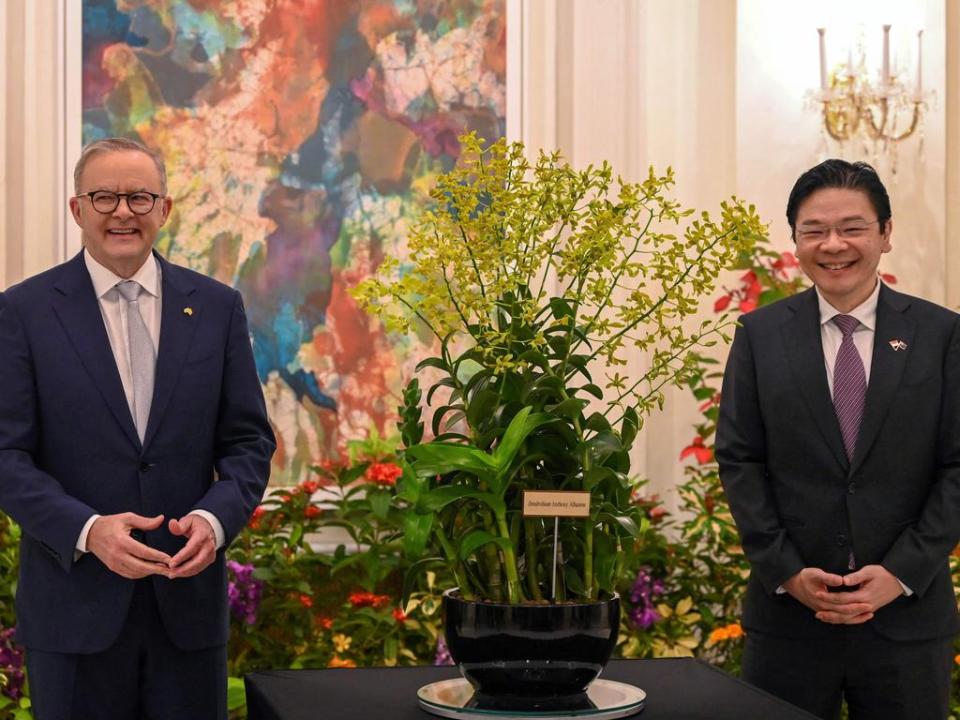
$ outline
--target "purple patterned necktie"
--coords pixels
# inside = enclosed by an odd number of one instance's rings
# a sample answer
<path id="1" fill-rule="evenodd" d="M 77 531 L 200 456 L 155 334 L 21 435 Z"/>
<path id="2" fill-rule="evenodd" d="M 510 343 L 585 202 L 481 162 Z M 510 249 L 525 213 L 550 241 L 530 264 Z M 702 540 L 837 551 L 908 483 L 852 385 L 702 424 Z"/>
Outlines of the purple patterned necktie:
<path id="1" fill-rule="evenodd" d="M 848 459 L 852 460 L 863 415 L 866 392 L 866 378 L 863 363 L 853 340 L 853 333 L 860 323 L 856 318 L 848 315 L 837 315 L 832 320 L 842 333 L 843 338 L 835 361 L 833 383 L 833 400 Z"/>

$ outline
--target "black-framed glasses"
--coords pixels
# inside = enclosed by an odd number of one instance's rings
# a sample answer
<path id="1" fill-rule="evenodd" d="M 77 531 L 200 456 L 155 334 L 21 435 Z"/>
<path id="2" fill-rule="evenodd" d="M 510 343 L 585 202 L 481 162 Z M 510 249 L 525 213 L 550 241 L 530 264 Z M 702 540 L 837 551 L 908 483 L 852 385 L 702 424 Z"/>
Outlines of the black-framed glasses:
<path id="1" fill-rule="evenodd" d="M 870 222 L 854 221 L 833 226 L 816 226 L 796 230 L 797 239 L 804 242 L 819 242 L 827 239 L 831 231 L 835 231 L 838 237 L 845 240 L 859 238 L 865 236 L 872 225 L 879 223 L 879 219 Z"/>
<path id="2" fill-rule="evenodd" d="M 117 210 L 121 197 L 125 199 L 131 212 L 138 215 L 146 215 L 152 211 L 157 200 L 166 196 L 146 191 L 139 191 L 131 193 L 117 193 L 110 191 L 99 190 L 80 194 L 75 197 L 89 197 L 93 208 L 101 214 L 109 214 Z"/>

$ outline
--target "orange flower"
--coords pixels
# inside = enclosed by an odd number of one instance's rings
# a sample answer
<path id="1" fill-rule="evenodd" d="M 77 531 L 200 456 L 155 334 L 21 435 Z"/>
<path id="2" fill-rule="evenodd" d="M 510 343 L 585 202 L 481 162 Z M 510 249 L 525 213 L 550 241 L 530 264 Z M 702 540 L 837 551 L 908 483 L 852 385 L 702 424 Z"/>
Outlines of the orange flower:
<path id="1" fill-rule="evenodd" d="M 744 636 L 744 632 L 740 623 L 733 623 L 722 627 L 714 629 L 710 634 L 708 640 L 708 644 L 714 644 L 725 641 L 738 639 Z"/>
<path id="2" fill-rule="evenodd" d="M 305 518 L 311 519 L 316 517 L 322 514 L 322 510 L 314 504 L 308 504 L 304 511 Z"/>
<path id="3" fill-rule="evenodd" d="M 698 464 L 703 464 L 711 462 L 713 458 L 713 448 L 705 447 L 703 437 L 697 436 L 693 440 L 691 445 L 687 447 L 681 452 L 680 459 L 681 461 L 690 455 L 694 456 Z"/>
<path id="4" fill-rule="evenodd" d="M 716 300 L 714 307 L 714 311 L 719 313 L 725 311 L 728 307 L 732 299 L 732 293 L 727 293 Z"/>
<path id="5" fill-rule="evenodd" d="M 407 617 L 403 611 L 399 608 L 395 608 L 392 613 L 393 617 L 397 622 L 402 624 L 406 622 Z"/>
<path id="6" fill-rule="evenodd" d="M 301 483 L 300 486 L 305 493 L 311 495 L 317 491 L 320 487 L 320 483 L 316 481 L 309 480 Z"/>
<path id="7" fill-rule="evenodd" d="M 356 663 L 352 659 L 342 659 L 338 656 L 334 655 L 328 663 L 328 668 L 356 668 Z"/>
<path id="8" fill-rule="evenodd" d="M 960 665 L 960 655 L 956 655 L 958 656 L 955 656 L 955 664 L 956 664 Z"/>
<path id="9" fill-rule="evenodd" d="M 375 484 L 383 486 L 394 486 L 397 480 L 402 474 L 402 469 L 394 463 L 384 462 L 386 463 L 373 463 L 366 471 L 365 476 L 368 481 Z"/>
<path id="10" fill-rule="evenodd" d="M 301 605 L 306 608 L 311 608 L 313 605 L 313 601 L 311 596 L 307 594 L 301 593 L 297 598 Z"/>
<path id="11" fill-rule="evenodd" d="M 894 275 L 887 273 L 882 273 L 880 277 L 885 283 L 890 284 L 897 284 L 897 279 Z"/>

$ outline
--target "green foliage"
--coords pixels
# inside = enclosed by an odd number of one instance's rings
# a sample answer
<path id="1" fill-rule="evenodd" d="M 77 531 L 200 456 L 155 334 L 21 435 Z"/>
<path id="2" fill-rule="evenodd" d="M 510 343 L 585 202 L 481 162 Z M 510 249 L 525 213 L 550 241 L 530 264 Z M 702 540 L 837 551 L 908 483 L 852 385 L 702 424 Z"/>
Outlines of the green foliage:
<path id="1" fill-rule="evenodd" d="M 360 284 L 353 295 L 391 330 L 406 332 L 419 322 L 438 338 L 441 353 L 420 363 L 440 378 L 426 393 L 434 441 L 420 442 L 419 385 L 408 386 L 401 414 L 405 469 L 398 498 L 407 517 L 407 549 L 413 559 L 428 556 L 443 559 L 464 596 L 516 602 L 552 600 L 552 522 L 521 516 L 522 497 L 525 490 L 577 490 L 591 493 L 591 517 L 561 522 L 560 541 L 564 564 L 556 598 L 591 600 L 615 591 L 622 568 L 623 548 L 644 533 L 644 519 L 630 501 L 629 450 L 646 414 L 662 404 L 664 385 L 685 383 L 695 369 L 697 350 L 725 337 L 732 320 L 722 316 L 691 327 L 686 321 L 697 309 L 697 298 L 715 289 L 718 273 L 752 248 L 765 231 L 753 209 L 735 200 L 721 205 L 720 220 L 682 208 L 666 195 L 674 183 L 672 171 L 631 184 L 614 177 L 608 163 L 575 171 L 556 154 L 542 154 L 531 166 L 521 144 L 498 141 L 486 147 L 474 134 L 462 135 L 459 167 L 439 178 L 432 197 L 435 204 L 410 231 L 410 264 L 388 258 L 379 277 Z M 630 355 L 647 357 L 649 370 L 634 380 L 618 374 Z"/>

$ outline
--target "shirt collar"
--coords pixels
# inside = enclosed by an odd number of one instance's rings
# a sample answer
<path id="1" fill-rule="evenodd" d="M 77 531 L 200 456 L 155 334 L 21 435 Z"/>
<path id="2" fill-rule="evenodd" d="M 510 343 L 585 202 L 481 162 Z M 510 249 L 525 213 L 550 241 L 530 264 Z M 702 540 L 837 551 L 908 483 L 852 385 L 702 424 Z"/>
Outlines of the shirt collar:
<path id="1" fill-rule="evenodd" d="M 849 315 L 856 318 L 862 325 L 871 331 L 875 331 L 879 292 L 882 281 L 878 278 L 873 292 L 863 303 L 846 313 L 842 313 L 832 306 L 817 287 L 816 291 L 818 296 L 821 326 L 829 322 L 835 317 L 842 314 Z"/>
<path id="2" fill-rule="evenodd" d="M 118 284 L 127 279 L 120 277 L 94 259 L 89 252 L 84 251 L 83 255 L 86 267 L 91 279 L 97 297 L 101 298 Z M 129 279 L 138 282 L 146 292 L 155 297 L 159 298 L 159 271 L 158 262 L 151 253 L 142 266 Z"/>

